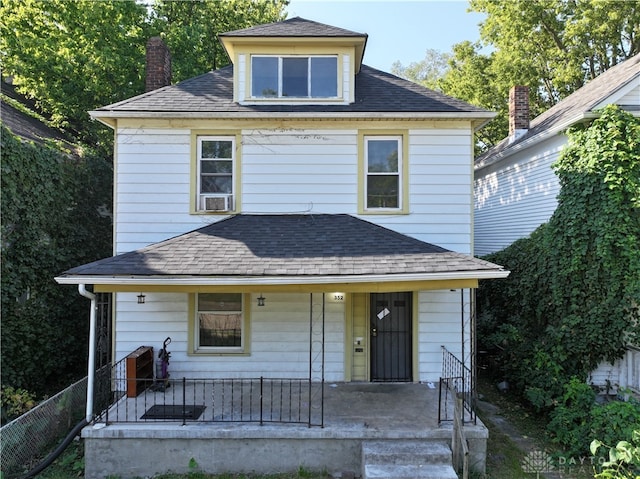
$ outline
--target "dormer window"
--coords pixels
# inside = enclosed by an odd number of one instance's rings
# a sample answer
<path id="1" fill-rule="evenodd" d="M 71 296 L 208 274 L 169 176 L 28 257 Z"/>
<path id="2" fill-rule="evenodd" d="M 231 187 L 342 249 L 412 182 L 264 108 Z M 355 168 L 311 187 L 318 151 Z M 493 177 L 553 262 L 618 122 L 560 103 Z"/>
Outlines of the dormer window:
<path id="1" fill-rule="evenodd" d="M 338 65 L 337 56 L 271 56 L 253 55 L 251 59 L 251 93 L 253 98 L 336 98 L 338 94 Z"/>

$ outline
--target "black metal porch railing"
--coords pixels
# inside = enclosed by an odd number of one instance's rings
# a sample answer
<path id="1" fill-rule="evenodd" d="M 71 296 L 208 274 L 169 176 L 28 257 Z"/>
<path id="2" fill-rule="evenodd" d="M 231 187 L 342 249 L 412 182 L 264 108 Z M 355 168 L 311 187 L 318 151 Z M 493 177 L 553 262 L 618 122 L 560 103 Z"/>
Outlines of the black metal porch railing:
<path id="1" fill-rule="evenodd" d="M 471 422 L 476 423 L 475 402 L 475 379 L 470 368 L 443 346 L 441 346 L 443 356 L 442 359 L 442 370 L 439 387 L 439 396 L 438 423 L 454 420 L 454 405 L 457 398 L 461 398 L 463 407 L 461 422 Z"/>
<path id="2" fill-rule="evenodd" d="M 127 379 L 125 361 L 120 361 L 113 366 L 110 378 L 103 377 L 103 383 L 98 389 L 102 391 L 106 389 L 111 392 L 111 402 L 95 419 L 108 424 L 119 423 L 155 423 L 178 422 L 184 425 L 195 422 L 202 423 L 231 422 L 264 424 L 269 423 L 299 424 L 323 427 L 323 422 L 324 382 L 313 382 L 308 379 L 280 378 L 222 379 L 171 379 L 167 381 L 146 379 Z M 132 389 L 139 393 L 133 397 L 126 392 Z M 132 381 L 136 383 L 133 388 Z"/>

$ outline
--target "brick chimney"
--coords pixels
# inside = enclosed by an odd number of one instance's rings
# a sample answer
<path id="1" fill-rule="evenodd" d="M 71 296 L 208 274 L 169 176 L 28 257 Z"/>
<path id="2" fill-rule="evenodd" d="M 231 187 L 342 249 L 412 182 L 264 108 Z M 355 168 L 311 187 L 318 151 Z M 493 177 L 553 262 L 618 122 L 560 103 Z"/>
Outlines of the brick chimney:
<path id="1" fill-rule="evenodd" d="M 146 73 L 145 88 L 147 92 L 166 86 L 171 85 L 171 56 L 168 48 L 164 42 L 160 37 L 153 37 L 148 40 L 146 47 Z"/>
<path id="2" fill-rule="evenodd" d="M 530 119 L 529 116 L 529 90 L 528 86 L 515 86 L 510 89 L 509 96 L 509 138 L 510 142 L 514 141 L 528 131 Z"/>

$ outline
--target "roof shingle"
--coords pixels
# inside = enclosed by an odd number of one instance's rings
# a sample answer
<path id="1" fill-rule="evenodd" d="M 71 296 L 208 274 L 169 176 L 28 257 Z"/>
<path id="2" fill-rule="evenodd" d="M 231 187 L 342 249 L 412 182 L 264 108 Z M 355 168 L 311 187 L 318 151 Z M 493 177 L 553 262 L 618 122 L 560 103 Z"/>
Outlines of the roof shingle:
<path id="1" fill-rule="evenodd" d="M 503 155 L 512 148 L 538 135 L 548 132 L 554 132 L 560 128 L 566 128 L 570 126 L 569 122 L 579 120 L 581 114 L 589 113 L 603 101 L 617 90 L 634 81 L 638 84 L 640 80 L 640 53 L 634 56 L 604 72 L 573 93 L 562 100 L 531 121 L 529 130 L 511 143 L 508 137 L 476 159 L 476 165 L 484 167 L 493 163 L 495 155 Z M 620 105 L 625 109 L 637 112 L 640 108 L 640 97 L 635 105 Z"/>
<path id="2" fill-rule="evenodd" d="M 354 104 L 318 105 L 311 104 L 299 105 L 265 104 L 261 105 L 242 105 L 233 101 L 233 67 L 229 66 L 186 80 L 175 85 L 165 87 L 110 105 L 97 109 L 97 113 L 118 113 L 137 112 L 152 113 L 165 112 L 169 115 L 173 113 L 269 113 L 277 112 L 296 113 L 362 113 L 385 112 L 463 113 L 487 113 L 487 111 L 462 101 L 368 66 L 363 65 L 360 72 L 356 75 L 355 100 Z"/>
<path id="3" fill-rule="evenodd" d="M 502 271 L 500 266 L 427 243 L 348 215 L 308 214 L 304 215 L 236 215 L 174 238 L 134 251 L 80 266 L 64 272 L 61 276 L 199 276 L 214 277 L 225 276 L 248 277 L 375 275 L 491 271 Z"/>
<path id="4" fill-rule="evenodd" d="M 283 21 L 259 25 L 222 34 L 219 37 L 363 37 L 367 38 L 367 34 L 360 33 L 298 17 L 294 17 Z"/>

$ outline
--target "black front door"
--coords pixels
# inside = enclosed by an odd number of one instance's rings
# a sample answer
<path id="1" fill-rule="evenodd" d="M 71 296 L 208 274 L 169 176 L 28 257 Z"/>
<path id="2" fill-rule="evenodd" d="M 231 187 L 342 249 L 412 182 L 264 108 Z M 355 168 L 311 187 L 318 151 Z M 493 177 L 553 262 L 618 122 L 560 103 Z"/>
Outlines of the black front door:
<path id="1" fill-rule="evenodd" d="M 412 381 L 412 292 L 402 292 L 400 293 L 379 293 L 371 294 L 370 312 L 370 323 L 371 348 L 370 352 L 371 364 L 371 381 Z"/>

